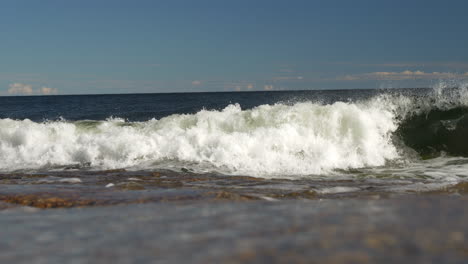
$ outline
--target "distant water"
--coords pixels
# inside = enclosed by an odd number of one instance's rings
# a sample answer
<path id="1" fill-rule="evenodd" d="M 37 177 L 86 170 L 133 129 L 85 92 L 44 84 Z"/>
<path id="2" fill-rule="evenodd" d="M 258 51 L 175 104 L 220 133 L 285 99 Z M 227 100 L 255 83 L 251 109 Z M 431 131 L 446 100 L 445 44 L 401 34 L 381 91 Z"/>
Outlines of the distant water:
<path id="1" fill-rule="evenodd" d="M 0 97 L 0 172 L 26 172 L 60 170 L 71 166 L 80 170 L 100 170 L 122 168 L 129 170 L 179 169 L 188 168 L 197 173 L 212 172 L 229 175 L 246 175 L 265 178 L 314 179 L 359 179 L 366 178 L 402 180 L 409 179 L 424 179 L 437 185 L 452 184 L 463 181 L 468 175 L 468 85 L 446 88 L 442 83 L 433 89 L 354 90 L 214 93 L 154 94 Z"/>

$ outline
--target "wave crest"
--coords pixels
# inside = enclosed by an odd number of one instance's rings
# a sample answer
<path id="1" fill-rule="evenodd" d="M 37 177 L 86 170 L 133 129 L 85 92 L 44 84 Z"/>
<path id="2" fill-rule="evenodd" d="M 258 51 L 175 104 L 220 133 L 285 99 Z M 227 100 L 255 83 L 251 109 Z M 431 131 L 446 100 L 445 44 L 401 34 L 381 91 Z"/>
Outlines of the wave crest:
<path id="1" fill-rule="evenodd" d="M 213 111 L 203 110 L 195 114 L 173 115 L 157 120 L 151 120 L 144 122 L 126 122 L 120 119 L 109 119 L 105 121 L 85 121 L 71 122 L 61 121 L 38 123 L 27 120 L 0 119 L 0 157 L 3 161 L 0 169 L 7 170 L 63 165 L 78 163 L 107 168 L 138 166 L 149 162 L 154 164 L 170 160 L 174 161 L 204 164 L 226 173 L 269 174 L 319 174 L 338 168 L 342 169 L 383 165 L 386 160 L 397 158 L 398 154 L 390 139 L 390 134 L 397 129 L 393 113 L 380 106 L 369 104 L 358 104 L 338 102 L 330 105 L 324 105 L 305 102 L 292 105 L 277 104 L 273 105 L 262 105 L 249 110 L 242 110 L 239 105 L 230 105 L 221 111 Z"/>

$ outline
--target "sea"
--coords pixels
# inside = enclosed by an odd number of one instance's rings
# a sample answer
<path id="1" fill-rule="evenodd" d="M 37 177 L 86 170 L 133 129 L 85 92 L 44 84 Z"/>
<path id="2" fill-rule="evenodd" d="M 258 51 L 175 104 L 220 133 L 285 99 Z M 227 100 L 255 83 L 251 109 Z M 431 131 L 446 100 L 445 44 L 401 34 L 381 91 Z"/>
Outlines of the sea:
<path id="1" fill-rule="evenodd" d="M 468 83 L 440 82 L 431 88 L 197 93 L 41 96 L 0 97 L 0 238 L 0 263 L 315 263 L 467 263 L 468 214 Z"/>
<path id="2" fill-rule="evenodd" d="M 117 171 L 124 173 L 126 179 L 148 172 L 164 172 L 175 177 L 182 175 L 196 179 L 208 175 L 211 179 L 243 176 L 273 181 L 287 189 L 295 190 L 301 186 L 322 194 L 359 193 L 371 190 L 382 192 L 432 192 L 449 188 L 468 180 L 468 84 L 448 85 L 441 81 L 432 88 L 281 91 L 130 94 L 34 96 L 0 97 L 0 174 L 5 175 L 54 175 L 46 179 L 71 178 L 70 183 L 80 183 L 82 175 L 92 174 L 94 178 L 99 178 L 100 172 Z M 232 188 L 245 186 L 227 179 L 223 185 Z"/>

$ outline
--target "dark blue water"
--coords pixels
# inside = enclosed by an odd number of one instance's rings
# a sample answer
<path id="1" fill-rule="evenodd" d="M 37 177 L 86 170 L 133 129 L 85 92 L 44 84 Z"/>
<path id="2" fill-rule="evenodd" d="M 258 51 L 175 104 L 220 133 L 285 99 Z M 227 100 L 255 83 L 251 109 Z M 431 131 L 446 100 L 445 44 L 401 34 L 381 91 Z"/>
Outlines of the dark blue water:
<path id="1" fill-rule="evenodd" d="M 209 93 L 183 93 L 161 94 L 130 94 L 108 95 L 84 95 L 38 96 L 0 97 L 0 118 L 23 119 L 29 119 L 35 121 L 66 119 L 71 121 L 80 120 L 104 120 L 110 117 L 119 117 L 131 121 L 144 121 L 154 118 L 158 119 L 173 114 L 193 114 L 203 109 L 220 110 L 231 104 L 237 103 L 244 109 L 249 109 L 258 105 L 279 103 L 291 104 L 302 101 L 312 101 L 326 104 L 338 101 L 352 101 L 368 98 L 380 93 L 390 92 L 395 93 L 425 93 L 425 89 L 409 89 L 407 90 L 343 90 L 293 91 L 259 92 L 231 92 Z"/>

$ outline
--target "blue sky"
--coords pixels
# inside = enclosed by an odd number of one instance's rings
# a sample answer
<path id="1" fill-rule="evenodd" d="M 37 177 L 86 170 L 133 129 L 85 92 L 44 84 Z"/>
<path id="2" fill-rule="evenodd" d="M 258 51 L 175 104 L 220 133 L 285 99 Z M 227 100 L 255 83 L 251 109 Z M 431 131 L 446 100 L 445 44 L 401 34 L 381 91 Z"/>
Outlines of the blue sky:
<path id="1" fill-rule="evenodd" d="M 273 0 L 199 1 L 93 0 L 68 1 L 58 0 L 3 0 L 0 9 L 0 95 L 33 94 L 90 94 L 113 93 L 232 91 L 310 89 L 388 88 L 428 86 L 441 79 L 462 80 L 468 77 L 468 21 L 466 17 L 468 1 L 304 1 L 300 0 L 278 1 Z"/>

